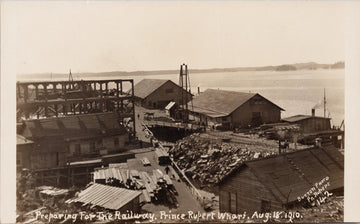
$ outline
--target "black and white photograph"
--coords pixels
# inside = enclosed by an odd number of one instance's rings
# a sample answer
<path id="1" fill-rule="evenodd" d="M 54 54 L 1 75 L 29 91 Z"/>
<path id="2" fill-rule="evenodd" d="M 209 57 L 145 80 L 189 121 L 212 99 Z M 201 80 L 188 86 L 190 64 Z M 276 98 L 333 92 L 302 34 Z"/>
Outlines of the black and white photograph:
<path id="1" fill-rule="evenodd" d="M 348 119 L 347 85 L 351 85 L 349 69 L 353 64 L 349 42 L 359 36 L 350 32 L 355 12 L 359 12 L 360 2 L 325 1 L 100 1 L 1 1 L 2 75 L 10 80 L 2 82 L 1 107 L 12 111 L 2 113 L 1 193 L 2 210 L 10 211 L 12 218 L 7 219 L 5 211 L 1 213 L 2 222 L 32 223 L 299 223 L 357 221 L 346 217 L 352 206 L 346 206 L 348 193 L 345 179 L 350 178 L 348 155 L 354 160 L 358 144 L 348 145 L 348 128 L 359 122 Z M 13 201 L 8 203 L 2 196 L 14 194 Z M 360 177 L 354 177 L 349 180 L 356 184 Z"/>

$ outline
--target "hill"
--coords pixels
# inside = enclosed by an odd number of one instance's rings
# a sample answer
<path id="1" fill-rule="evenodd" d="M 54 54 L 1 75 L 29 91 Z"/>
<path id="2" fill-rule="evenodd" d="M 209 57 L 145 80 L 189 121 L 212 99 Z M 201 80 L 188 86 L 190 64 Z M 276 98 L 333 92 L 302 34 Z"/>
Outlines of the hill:
<path id="1" fill-rule="evenodd" d="M 319 64 L 314 62 L 300 63 L 290 64 L 286 64 L 274 66 L 250 67 L 244 67 L 222 68 L 200 69 L 190 69 L 189 72 L 192 73 L 211 73 L 228 72 L 251 71 L 284 71 L 305 70 L 328 69 L 342 69 L 346 66 L 344 62 L 340 61 L 332 64 Z M 134 76 L 157 75 L 173 74 L 177 74 L 180 72 L 177 70 L 155 70 L 153 71 L 130 71 L 132 72 L 124 71 L 101 72 L 93 73 L 80 73 L 81 76 L 86 77 L 98 77 L 105 76 L 109 77 L 114 76 Z M 36 74 L 19 74 L 17 77 L 21 79 L 25 79 L 31 75 L 32 78 L 46 78 L 50 79 L 55 78 L 67 78 L 69 74 L 53 73 L 38 73 Z"/>

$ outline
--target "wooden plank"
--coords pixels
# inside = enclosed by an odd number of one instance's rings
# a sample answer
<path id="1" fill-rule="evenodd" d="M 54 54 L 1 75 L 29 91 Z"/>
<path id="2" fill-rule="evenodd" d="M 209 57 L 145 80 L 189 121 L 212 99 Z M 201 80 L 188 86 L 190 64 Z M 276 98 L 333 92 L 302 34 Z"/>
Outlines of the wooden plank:
<path id="1" fill-rule="evenodd" d="M 146 203 L 147 201 L 148 203 L 151 202 L 151 198 L 148 191 L 145 189 L 143 190 L 142 191 L 143 195 Z"/>

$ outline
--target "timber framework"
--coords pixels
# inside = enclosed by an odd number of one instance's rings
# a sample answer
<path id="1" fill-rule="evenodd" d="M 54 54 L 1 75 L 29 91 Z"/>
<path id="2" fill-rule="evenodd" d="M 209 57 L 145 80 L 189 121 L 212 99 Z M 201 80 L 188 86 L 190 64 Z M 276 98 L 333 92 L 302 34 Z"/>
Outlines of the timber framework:
<path id="1" fill-rule="evenodd" d="M 17 120 L 33 118 L 31 119 L 52 117 L 57 117 L 80 114 L 108 112 L 118 112 L 124 123 L 131 121 L 133 127 L 132 129 L 135 133 L 134 87 L 133 79 L 117 79 L 115 80 L 90 80 L 68 81 L 51 81 L 17 82 Z"/>

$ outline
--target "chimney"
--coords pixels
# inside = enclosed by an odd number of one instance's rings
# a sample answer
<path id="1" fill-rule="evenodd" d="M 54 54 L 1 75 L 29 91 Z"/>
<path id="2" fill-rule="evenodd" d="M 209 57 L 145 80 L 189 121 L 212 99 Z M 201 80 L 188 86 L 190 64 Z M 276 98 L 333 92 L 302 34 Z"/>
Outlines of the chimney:
<path id="1" fill-rule="evenodd" d="M 198 94 L 200 94 L 200 87 L 198 85 Z"/>
<path id="2" fill-rule="evenodd" d="M 312 108 L 311 113 L 312 111 L 312 116 L 315 116 L 315 108 Z"/>

